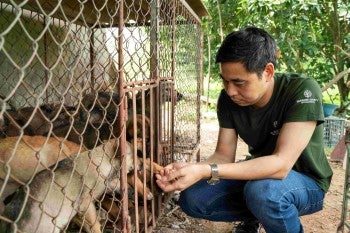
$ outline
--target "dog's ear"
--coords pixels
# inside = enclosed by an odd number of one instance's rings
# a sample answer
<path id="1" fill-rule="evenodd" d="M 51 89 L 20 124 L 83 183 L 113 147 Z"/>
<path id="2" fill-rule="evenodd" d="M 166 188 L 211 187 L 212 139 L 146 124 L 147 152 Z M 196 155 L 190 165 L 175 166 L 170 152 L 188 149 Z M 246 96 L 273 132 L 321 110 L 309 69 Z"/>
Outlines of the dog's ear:
<path id="1" fill-rule="evenodd" d="M 150 127 L 151 124 L 150 119 L 149 117 L 145 116 L 144 115 L 146 127 Z"/>
<path id="2" fill-rule="evenodd" d="M 107 120 L 110 122 L 114 121 L 118 115 L 120 102 L 120 97 L 118 93 L 106 92 L 98 92 L 97 95 L 90 93 L 85 95 L 82 100 L 82 106 L 80 112 L 80 117 L 82 121 L 86 121 L 89 114 L 94 114 L 94 120 L 89 122 L 94 124 L 101 123 L 105 120 Z M 106 114 L 107 119 L 103 119 Z"/>
<path id="3" fill-rule="evenodd" d="M 133 141 L 133 121 L 132 119 L 128 119 L 127 123 L 126 124 L 126 140 L 130 142 L 132 139 Z"/>
<path id="4" fill-rule="evenodd" d="M 182 101 L 180 100 L 184 99 L 184 95 L 176 90 L 175 89 L 176 95 L 176 100 L 178 101 Z"/>

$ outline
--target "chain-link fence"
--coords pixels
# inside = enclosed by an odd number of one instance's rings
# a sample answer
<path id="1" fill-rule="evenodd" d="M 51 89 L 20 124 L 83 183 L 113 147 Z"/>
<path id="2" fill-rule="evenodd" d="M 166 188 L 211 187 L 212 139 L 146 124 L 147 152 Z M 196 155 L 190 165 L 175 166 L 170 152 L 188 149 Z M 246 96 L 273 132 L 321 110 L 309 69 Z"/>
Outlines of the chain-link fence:
<path id="1" fill-rule="evenodd" d="M 0 232 L 150 232 L 155 225 L 163 204 L 167 201 L 167 195 L 162 194 L 154 183 L 154 173 L 164 165 L 175 160 L 191 161 L 198 152 L 199 136 L 199 105 L 200 81 L 202 77 L 201 38 L 201 23 L 199 17 L 207 14 L 201 1 L 187 0 L 113 0 L 59 1 L 29 0 L 25 1 L 9 0 L 0 0 L 0 219 Z"/>

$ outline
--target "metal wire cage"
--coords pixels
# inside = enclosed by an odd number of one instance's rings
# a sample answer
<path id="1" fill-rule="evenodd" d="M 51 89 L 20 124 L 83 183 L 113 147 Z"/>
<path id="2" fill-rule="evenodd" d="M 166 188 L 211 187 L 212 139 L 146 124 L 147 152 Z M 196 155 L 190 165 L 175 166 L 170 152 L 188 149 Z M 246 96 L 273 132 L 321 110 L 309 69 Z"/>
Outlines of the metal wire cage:
<path id="1" fill-rule="evenodd" d="M 144 0 L 140 1 L 126 0 L 79 1 L 35 0 L 20 1 L 0 0 L 0 199 L 0 232 L 61 232 L 150 232 L 155 225 L 163 204 L 169 198 L 157 189 L 153 175 L 163 165 L 176 160 L 190 161 L 198 152 L 199 138 L 199 98 L 202 75 L 202 38 L 200 16 L 207 14 L 200 1 L 186 0 Z"/>

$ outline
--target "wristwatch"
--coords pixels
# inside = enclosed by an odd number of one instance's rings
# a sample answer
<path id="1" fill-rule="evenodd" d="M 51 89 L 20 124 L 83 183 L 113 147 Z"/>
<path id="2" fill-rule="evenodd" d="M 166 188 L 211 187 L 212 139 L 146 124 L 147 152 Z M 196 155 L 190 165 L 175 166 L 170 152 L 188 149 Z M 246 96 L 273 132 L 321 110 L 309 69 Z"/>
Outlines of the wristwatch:
<path id="1" fill-rule="evenodd" d="M 207 183 L 210 185 L 215 185 L 219 183 L 220 181 L 218 175 L 218 168 L 217 164 L 209 164 L 211 168 L 211 178 L 207 180 Z"/>

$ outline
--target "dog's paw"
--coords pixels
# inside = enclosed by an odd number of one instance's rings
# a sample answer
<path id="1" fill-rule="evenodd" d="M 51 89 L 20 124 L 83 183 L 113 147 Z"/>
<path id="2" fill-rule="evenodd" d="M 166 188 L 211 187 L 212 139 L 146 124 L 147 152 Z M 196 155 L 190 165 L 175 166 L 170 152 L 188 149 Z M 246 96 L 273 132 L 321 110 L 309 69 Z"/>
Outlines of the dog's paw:
<path id="1" fill-rule="evenodd" d="M 152 192 L 149 192 L 146 197 L 147 197 L 147 200 L 153 200 L 154 197 Z"/>

